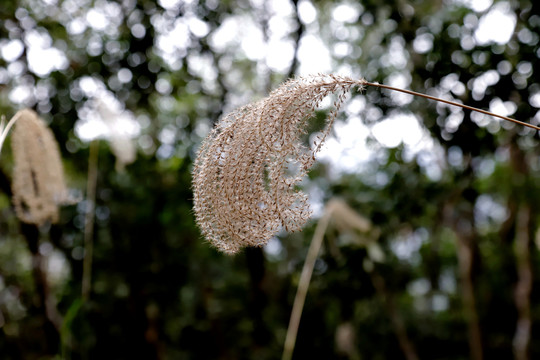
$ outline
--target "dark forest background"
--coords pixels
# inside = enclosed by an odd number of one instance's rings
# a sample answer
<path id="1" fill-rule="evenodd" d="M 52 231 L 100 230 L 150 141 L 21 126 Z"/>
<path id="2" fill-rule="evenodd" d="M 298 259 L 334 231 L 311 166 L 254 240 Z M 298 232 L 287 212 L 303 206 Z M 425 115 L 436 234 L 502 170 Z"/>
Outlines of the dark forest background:
<path id="1" fill-rule="evenodd" d="M 268 91 L 319 59 L 303 55 L 302 47 L 315 39 L 330 57 L 330 70 L 383 83 L 398 81 L 401 86 L 507 114 L 538 125 L 540 81 L 534 72 L 540 62 L 540 2 L 529 0 L 475 2 L 378 0 L 350 1 L 215 1 L 4 0 L 0 2 L 0 111 L 9 119 L 19 108 L 30 107 L 37 111 L 53 131 L 61 149 L 68 185 L 83 201 L 62 208 L 60 222 L 37 227 L 19 222 L 10 201 L 13 162 L 8 139 L 0 161 L 0 358 L 7 359 L 279 359 L 301 270 L 320 210 L 302 233 L 279 233 L 268 248 L 247 249 L 233 258 L 217 252 L 201 238 L 192 214 L 191 169 L 197 147 L 221 114 L 266 95 Z M 293 359 L 532 359 L 540 357 L 540 271 L 538 220 L 540 216 L 540 153 L 536 131 L 422 99 L 405 97 L 370 88 L 363 93 L 354 92 L 350 101 L 358 106 L 344 109 L 338 127 L 355 115 L 369 128 L 397 114 L 414 116 L 422 126 L 424 148 L 413 151 L 406 140 L 387 148 L 370 133 L 358 156 L 366 160 L 354 170 L 338 171 L 341 158 L 318 162 L 305 184 L 321 205 L 337 197 L 373 224 L 367 235 L 331 221 L 309 290 Z M 105 94 L 116 101 L 140 129 L 131 139 L 137 150 L 136 161 L 119 170 L 108 137 L 95 142 L 99 151 L 95 209 L 86 197 L 90 143 L 76 130 L 95 98 Z M 89 208 L 95 211 L 92 286 L 87 300 L 81 297 L 84 250 L 84 219 Z M 516 26 L 510 39 L 481 40 L 476 32 L 488 14 L 499 11 Z M 268 51 L 261 55 L 242 38 L 252 33 Z M 270 46 L 277 41 L 286 42 L 285 51 Z"/>

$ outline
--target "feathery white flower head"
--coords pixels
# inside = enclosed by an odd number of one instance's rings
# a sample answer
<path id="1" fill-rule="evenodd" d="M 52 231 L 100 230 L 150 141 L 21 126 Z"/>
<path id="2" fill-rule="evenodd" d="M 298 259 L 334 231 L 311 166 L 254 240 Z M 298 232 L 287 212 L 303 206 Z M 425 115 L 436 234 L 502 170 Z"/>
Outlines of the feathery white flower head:
<path id="1" fill-rule="evenodd" d="M 83 92 L 89 99 L 78 111 L 79 119 L 75 126 L 75 131 L 78 137 L 85 141 L 89 141 L 102 138 L 108 141 L 112 152 L 116 158 L 116 166 L 117 170 L 123 170 L 125 166 L 134 162 L 137 154 L 137 150 L 133 139 L 140 133 L 140 127 L 132 113 L 125 109 L 122 103 L 106 87 L 101 81 L 91 77 L 85 77 L 79 81 L 79 86 Z"/>
<path id="2" fill-rule="evenodd" d="M 295 188 L 316 160 L 315 155 L 327 136 L 348 91 L 353 87 L 362 87 L 365 81 L 332 75 L 319 75 L 309 77 L 300 77 L 288 81 L 275 90 L 266 98 L 238 109 L 223 117 L 202 144 L 195 162 L 193 174 L 194 208 L 197 222 L 204 236 L 221 251 L 233 253 L 246 246 L 263 246 L 283 227 L 288 231 L 300 230 L 311 215 L 306 195 Z M 326 126 L 312 151 L 300 142 L 300 136 L 304 133 L 308 121 L 325 98 L 332 94 L 338 95 L 328 116 Z"/>
<path id="3" fill-rule="evenodd" d="M 11 143 L 14 160 L 14 169 L 12 185 L 14 207 L 17 215 L 21 221 L 40 225 L 48 221 L 57 222 L 59 213 L 58 205 L 73 203 L 74 199 L 70 197 L 64 179 L 64 173 L 59 148 L 52 132 L 33 110 L 25 109 L 20 111 L 14 116 L 18 118 L 11 135 Z"/>

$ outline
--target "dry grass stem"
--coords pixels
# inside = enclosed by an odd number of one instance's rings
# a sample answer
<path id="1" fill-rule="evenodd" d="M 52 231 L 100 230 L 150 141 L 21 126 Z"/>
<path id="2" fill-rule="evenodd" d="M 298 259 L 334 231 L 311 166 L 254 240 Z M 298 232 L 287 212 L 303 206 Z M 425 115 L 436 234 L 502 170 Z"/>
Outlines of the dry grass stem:
<path id="1" fill-rule="evenodd" d="M 48 221 L 57 222 L 59 214 L 58 205 L 73 202 L 68 193 L 64 178 L 64 173 L 59 148 L 52 132 L 33 110 L 23 109 L 15 115 L 18 119 L 12 133 L 11 142 L 14 160 L 14 170 L 12 186 L 14 207 L 17 215 L 22 222 L 40 225 Z"/>
<path id="2" fill-rule="evenodd" d="M 327 207 L 327 208 L 323 216 L 317 224 L 314 235 L 311 242 L 302 271 L 294 301 L 283 350 L 282 360 L 291 360 L 295 346 L 298 330 L 303 309 L 315 263 L 321 248 L 325 233 L 332 215 L 332 209 Z"/>
<path id="3" fill-rule="evenodd" d="M 83 301 L 88 300 L 90 294 L 91 288 L 93 252 L 93 240 L 95 219 L 96 193 L 98 174 L 99 146 L 99 140 L 94 140 L 90 143 L 89 152 L 88 173 L 86 193 L 87 208 L 85 216 L 84 239 L 84 250 L 85 250 L 83 263 L 82 286 L 82 297 Z"/>
<path id="4" fill-rule="evenodd" d="M 386 85 L 375 83 L 365 82 L 365 86 L 373 86 L 401 92 L 405 93 L 410 95 L 417 96 L 436 101 L 445 103 L 453 106 L 457 106 L 465 109 L 478 112 L 487 115 L 495 117 L 527 127 L 537 130 L 540 130 L 540 127 L 508 117 L 497 114 L 481 109 L 451 101 L 420 93 L 404 89 L 402 89 Z"/>
<path id="5" fill-rule="evenodd" d="M 370 221 L 359 214 L 345 203 L 344 201 L 336 198 L 330 199 L 325 207 L 324 213 L 318 222 L 310 245 L 302 271 L 297 290 L 294 300 L 288 327 L 282 356 L 282 360 L 291 360 L 295 345 L 301 317 L 314 267 L 324 239 L 324 236 L 331 220 L 336 227 L 343 229 L 353 229 L 363 233 L 368 233 L 374 229 Z M 374 243 L 374 239 L 366 241 L 362 244 L 367 247 Z"/>
<path id="6" fill-rule="evenodd" d="M 1 151 L 4 143 L 11 128 L 19 118 L 20 116 L 20 112 L 13 116 L 10 120 L 7 124 L 6 124 L 4 115 L 1 117 L 0 124 L 0 153 Z"/>

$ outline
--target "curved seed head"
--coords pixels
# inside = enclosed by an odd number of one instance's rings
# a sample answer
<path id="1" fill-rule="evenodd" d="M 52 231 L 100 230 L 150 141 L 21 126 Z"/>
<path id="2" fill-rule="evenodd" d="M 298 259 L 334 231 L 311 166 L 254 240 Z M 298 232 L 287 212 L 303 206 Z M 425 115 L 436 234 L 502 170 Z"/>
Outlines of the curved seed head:
<path id="1" fill-rule="evenodd" d="M 21 221 L 40 225 L 48 221 L 57 222 L 59 213 L 58 206 L 62 204 L 73 203 L 73 199 L 69 196 L 64 179 L 64 173 L 58 145 L 52 132 L 33 110 L 25 109 L 18 112 L 15 116 L 19 117 L 11 135 L 11 143 L 14 160 L 14 169 L 12 185 L 14 207 L 17 215 Z"/>
<path id="2" fill-rule="evenodd" d="M 365 81 L 332 75 L 317 75 L 292 79 L 283 84 L 263 99 L 235 110 L 222 118 L 204 141 L 196 157 L 193 174 L 194 210 L 197 222 L 205 238 L 221 251 L 232 254 L 247 246 L 263 246 L 282 228 L 288 231 L 294 231 L 302 228 L 311 215 L 306 195 L 297 189 L 297 185 L 314 163 L 314 156 L 326 138 L 348 91 L 354 86 L 362 88 Z M 327 118 L 326 126 L 312 150 L 301 143 L 300 138 L 305 132 L 307 123 L 326 96 L 336 94 L 334 105 Z"/>

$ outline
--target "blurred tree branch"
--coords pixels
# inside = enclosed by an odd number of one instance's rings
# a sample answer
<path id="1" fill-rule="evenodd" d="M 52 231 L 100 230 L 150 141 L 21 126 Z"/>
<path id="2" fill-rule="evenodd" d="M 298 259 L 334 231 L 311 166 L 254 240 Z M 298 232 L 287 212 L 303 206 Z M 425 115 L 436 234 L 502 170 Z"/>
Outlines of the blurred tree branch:
<path id="1" fill-rule="evenodd" d="M 514 295 L 518 316 L 516 328 L 513 340 L 514 354 L 516 360 L 525 360 L 529 359 L 529 349 L 531 338 L 531 330 L 532 324 L 530 299 L 533 282 L 533 274 L 530 257 L 531 233 L 531 227 L 532 211 L 530 206 L 524 205 L 519 208 L 516 225 L 515 254 L 518 278 L 515 290 Z"/>
<path id="2" fill-rule="evenodd" d="M 414 345 L 408 335 L 404 320 L 395 303 L 393 295 L 388 291 L 383 277 L 375 271 L 370 272 L 373 285 L 376 290 L 377 294 L 384 303 L 395 335 L 398 340 L 400 347 L 404 355 L 407 360 L 417 360 L 419 359 Z"/>
<path id="3" fill-rule="evenodd" d="M 482 336 L 480 324 L 480 319 L 476 307 L 477 300 L 475 295 L 474 276 L 475 261 L 477 254 L 477 241 L 473 207 L 476 195 L 470 184 L 465 183 L 460 190 L 460 187 L 451 195 L 445 209 L 445 220 L 456 235 L 456 246 L 458 263 L 459 277 L 461 282 L 463 303 L 465 318 L 468 326 L 470 357 L 474 360 L 480 360 L 484 357 L 483 353 Z M 470 159 L 468 156 L 465 172 L 470 174 L 472 170 Z"/>
<path id="4" fill-rule="evenodd" d="M 298 4 L 298 0 L 292 0 L 294 7 L 294 16 L 297 26 L 296 30 L 293 34 L 294 48 L 294 53 L 291 65 L 287 74 L 287 78 L 292 78 L 296 73 L 298 69 L 299 64 L 298 57 L 298 53 L 301 39 L 305 31 L 305 27 L 300 18 L 300 14 Z"/>
<path id="5" fill-rule="evenodd" d="M 518 194 L 517 199 L 517 204 L 513 208 L 514 214 L 510 217 L 514 219 L 515 231 L 514 248 L 515 264 L 517 276 L 514 292 L 514 299 L 517 312 L 517 319 L 516 328 L 513 339 L 513 344 L 514 358 L 517 360 L 526 360 L 530 359 L 529 352 L 532 334 L 531 301 L 531 295 L 533 284 L 533 273 L 530 252 L 534 230 L 532 222 L 534 215 L 532 205 L 525 202 L 522 197 L 525 194 Z M 510 159 L 512 168 L 515 173 L 514 175 L 526 180 L 529 176 L 530 169 L 526 160 L 525 154 L 517 145 L 514 138 L 510 145 Z M 517 198 L 514 198 L 514 204 Z"/>

